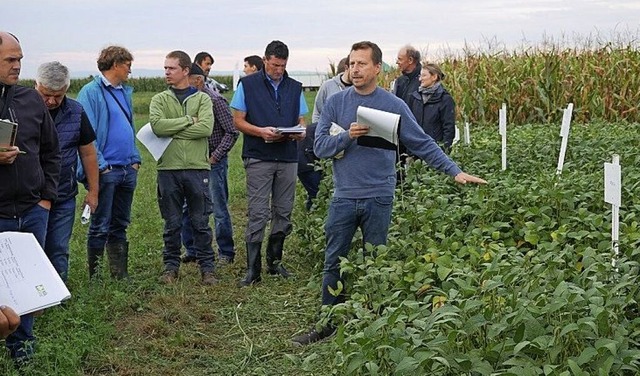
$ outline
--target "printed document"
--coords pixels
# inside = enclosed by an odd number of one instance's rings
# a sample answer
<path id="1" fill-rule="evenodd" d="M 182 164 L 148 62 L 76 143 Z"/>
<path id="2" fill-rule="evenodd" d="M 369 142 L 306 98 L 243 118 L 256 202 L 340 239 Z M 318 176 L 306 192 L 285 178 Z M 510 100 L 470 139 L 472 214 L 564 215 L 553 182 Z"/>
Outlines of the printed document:
<path id="1" fill-rule="evenodd" d="M 69 291 L 32 233 L 10 232 L 1 232 L 0 237 L 0 305 L 6 305 L 14 309 L 19 315 L 23 315 L 59 304 L 71 296 Z"/>

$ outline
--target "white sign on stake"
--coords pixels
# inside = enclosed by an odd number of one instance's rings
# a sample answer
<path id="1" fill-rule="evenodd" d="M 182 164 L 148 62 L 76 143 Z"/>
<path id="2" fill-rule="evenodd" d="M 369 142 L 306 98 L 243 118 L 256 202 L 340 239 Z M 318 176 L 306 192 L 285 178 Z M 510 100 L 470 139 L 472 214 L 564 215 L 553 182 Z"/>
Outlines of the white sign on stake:
<path id="1" fill-rule="evenodd" d="M 470 145 L 470 128 L 469 123 L 465 121 L 464 134 L 464 140 L 466 145 Z"/>
<path id="2" fill-rule="evenodd" d="M 568 107 L 563 111 L 563 116 L 560 135 L 562 137 L 561 146 L 558 162 L 557 171 L 558 175 L 562 173 L 563 166 L 566 153 L 567 146 L 569 133 L 573 107 L 573 103 L 569 103 Z"/>
<path id="3" fill-rule="evenodd" d="M 455 135 L 453 141 L 452 140 L 452 145 L 454 145 L 459 142 L 460 138 L 460 132 L 458 126 L 454 126 L 455 131 Z"/>
<path id="4" fill-rule="evenodd" d="M 506 120 L 507 116 L 506 115 L 506 103 L 502 103 L 502 107 L 499 111 L 499 132 L 502 137 L 502 171 L 506 170 L 507 166 L 506 150 L 507 146 L 507 139 Z"/>
<path id="5" fill-rule="evenodd" d="M 613 254 L 612 261 L 612 265 L 615 271 L 618 271 L 616 264 L 619 257 L 619 208 L 621 204 L 621 169 L 619 163 L 619 156 L 614 154 L 612 159 L 612 163 L 604 163 L 604 176 L 605 202 L 606 202 L 612 205 L 612 250 Z"/>

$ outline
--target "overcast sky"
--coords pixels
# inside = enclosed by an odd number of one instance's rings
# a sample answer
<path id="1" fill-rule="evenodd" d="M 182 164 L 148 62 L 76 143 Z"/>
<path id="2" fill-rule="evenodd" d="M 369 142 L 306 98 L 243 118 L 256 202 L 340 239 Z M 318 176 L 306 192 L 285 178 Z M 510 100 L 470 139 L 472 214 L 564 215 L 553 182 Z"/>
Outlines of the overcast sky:
<path id="1" fill-rule="evenodd" d="M 162 69 L 165 55 L 172 50 L 180 49 L 192 55 L 203 50 L 211 53 L 215 59 L 213 71 L 230 71 L 239 66 L 247 55 L 263 55 L 265 46 L 273 39 L 283 40 L 290 48 L 288 69 L 326 72 L 330 61 L 337 61 L 348 53 L 352 43 L 363 40 L 373 41 L 382 48 L 384 61 L 394 65 L 397 49 L 409 43 L 434 58 L 444 50 L 458 51 L 465 45 L 485 47 L 497 43 L 512 48 L 524 43 L 535 44 L 546 37 L 570 42 L 598 34 L 603 39 L 616 38 L 621 35 L 639 36 L 640 0 L 367 0 L 237 0 L 233 1 L 189 0 L 112 0 L 108 1 L 84 0 L 7 0 L 3 7 L 0 28 L 13 33 L 20 38 L 24 54 L 22 78 L 33 78 L 38 65 L 46 61 L 58 60 L 76 72 L 96 71 L 96 59 L 101 48 L 111 44 L 123 45 L 134 54 L 133 76 L 137 69 Z"/>

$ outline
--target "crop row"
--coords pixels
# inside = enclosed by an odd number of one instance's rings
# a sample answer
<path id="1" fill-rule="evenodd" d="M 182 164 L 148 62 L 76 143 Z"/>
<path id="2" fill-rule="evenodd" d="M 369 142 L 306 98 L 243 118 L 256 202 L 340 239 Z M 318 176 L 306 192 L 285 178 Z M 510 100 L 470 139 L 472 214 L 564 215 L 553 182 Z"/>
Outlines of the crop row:
<path id="1" fill-rule="evenodd" d="M 406 185 L 398 189 L 388 245 L 373 250 L 354 241 L 351 258 L 342 262 L 350 300 L 332 310 L 330 319 L 342 324 L 336 339 L 335 369 L 348 374 L 411 374 L 553 375 L 636 374 L 640 371 L 638 300 L 638 265 L 640 197 L 640 153 L 633 145 L 640 144 L 639 125 L 619 124 L 594 124 L 572 128 L 563 175 L 554 175 L 560 143 L 557 129 L 546 126 L 521 126 L 509 133 L 508 170 L 500 170 L 500 139 L 495 129 L 472 130 L 472 146 L 457 145 L 451 156 L 468 171 L 485 177 L 491 183 L 484 187 L 460 186 L 418 161 L 408 168 Z M 623 178 L 620 236 L 621 256 L 617 273 L 611 266 L 611 209 L 603 200 L 603 162 L 610 162 L 612 153 L 620 153 Z M 305 248 L 313 250 L 320 269 L 324 242 L 322 227 L 331 183 L 327 180 L 315 210 L 297 230 Z"/>

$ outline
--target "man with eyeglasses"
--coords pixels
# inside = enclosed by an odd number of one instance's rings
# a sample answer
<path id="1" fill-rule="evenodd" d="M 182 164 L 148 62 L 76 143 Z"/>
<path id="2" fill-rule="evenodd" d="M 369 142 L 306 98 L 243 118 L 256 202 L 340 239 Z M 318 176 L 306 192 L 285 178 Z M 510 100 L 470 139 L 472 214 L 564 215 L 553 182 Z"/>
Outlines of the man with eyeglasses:
<path id="1" fill-rule="evenodd" d="M 99 173 L 99 194 L 97 207 L 91 218 L 87 243 L 89 277 L 91 278 L 97 273 L 97 267 L 106 247 L 111 277 L 118 279 L 128 278 L 128 263 L 129 245 L 126 232 L 131 220 L 131 210 L 141 158 L 135 142 L 132 96 L 133 88 L 124 84 L 131 72 L 132 54 L 126 49 L 119 46 L 109 46 L 102 50 L 96 64 L 100 73 L 80 90 L 77 99 L 84 109 L 95 131 Z M 86 182 L 86 175 L 81 164 L 78 164 L 78 181 Z"/>
<path id="2" fill-rule="evenodd" d="M 247 274 L 239 283 L 240 287 L 248 286 L 261 281 L 261 248 L 267 223 L 271 219 L 270 233 L 266 250 L 267 270 L 269 274 L 288 278 L 290 274 L 282 263 L 283 250 L 285 238 L 292 232 L 292 225 L 290 220 L 295 195 L 297 168 L 297 141 L 305 138 L 305 133 L 287 134 L 278 131 L 277 127 L 284 128 L 305 124 L 303 117 L 308 111 L 302 92 L 302 84 L 288 76 L 286 70 L 289 54 L 288 48 L 283 42 L 275 40 L 267 45 L 264 57 L 264 69 L 241 79 L 232 101 L 234 124 L 244 135 L 242 157 L 246 172 L 248 204 L 248 220 L 245 236 L 247 251 Z"/>

